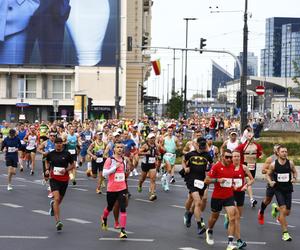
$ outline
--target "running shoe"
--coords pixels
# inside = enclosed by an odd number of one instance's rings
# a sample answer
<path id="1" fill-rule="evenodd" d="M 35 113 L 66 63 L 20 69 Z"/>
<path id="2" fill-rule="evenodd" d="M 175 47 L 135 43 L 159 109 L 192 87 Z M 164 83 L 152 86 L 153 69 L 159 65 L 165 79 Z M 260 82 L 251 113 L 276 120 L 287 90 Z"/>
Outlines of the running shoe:
<path id="1" fill-rule="evenodd" d="M 157 199 L 157 197 L 155 193 L 151 193 L 149 199 L 151 201 L 153 201 Z"/>
<path id="2" fill-rule="evenodd" d="M 197 233 L 198 235 L 202 235 L 206 230 L 205 226 L 202 226 L 201 222 L 198 222 L 197 225 Z"/>
<path id="3" fill-rule="evenodd" d="M 98 194 L 102 194 L 101 188 L 96 188 L 96 193 Z"/>
<path id="4" fill-rule="evenodd" d="M 75 179 L 72 181 L 73 186 L 74 184 L 74 187 L 77 183 Z"/>
<path id="5" fill-rule="evenodd" d="M 54 196 L 52 192 L 51 191 L 50 189 L 48 192 L 48 198 L 52 199 Z"/>
<path id="6" fill-rule="evenodd" d="M 170 180 L 170 183 L 173 184 L 177 181 L 175 179 L 173 175 Z"/>
<path id="7" fill-rule="evenodd" d="M 10 184 L 7 185 L 7 190 L 10 191 L 14 190 L 13 189 L 12 185 Z"/>
<path id="8" fill-rule="evenodd" d="M 54 200 L 51 200 L 50 203 L 49 215 L 52 216 L 54 216 L 54 210 L 53 206 L 54 204 Z"/>
<path id="9" fill-rule="evenodd" d="M 105 188 L 106 186 L 105 180 L 106 179 L 102 180 L 101 185 L 102 188 Z"/>
<path id="10" fill-rule="evenodd" d="M 89 169 L 85 171 L 87 172 L 86 173 L 87 177 L 91 177 L 92 175 L 91 170 Z"/>
<path id="11" fill-rule="evenodd" d="M 34 171 L 32 169 L 30 172 L 31 177 L 32 176 L 34 175 Z"/>
<path id="12" fill-rule="evenodd" d="M 258 213 L 258 222 L 260 225 L 264 225 L 264 214 L 261 214 L 260 211 L 262 210 L 259 210 Z"/>
<path id="13" fill-rule="evenodd" d="M 120 229 L 120 225 L 118 221 L 115 221 L 114 226 L 115 229 Z"/>
<path id="14" fill-rule="evenodd" d="M 101 215 L 101 227 L 103 231 L 107 231 L 108 230 L 107 219 L 108 218 L 103 218 Z"/>
<path id="15" fill-rule="evenodd" d="M 212 232 L 211 231 L 210 233 L 208 228 L 206 231 L 206 241 L 208 245 L 214 245 L 214 241 Z"/>
<path id="16" fill-rule="evenodd" d="M 240 249 L 241 249 L 247 246 L 247 243 L 244 241 L 240 239 L 240 240 L 237 241 L 237 248 Z"/>
<path id="17" fill-rule="evenodd" d="M 282 240 L 287 241 L 292 241 L 292 239 L 288 232 L 284 232 L 282 236 Z"/>
<path id="18" fill-rule="evenodd" d="M 137 190 L 140 194 L 142 191 L 142 186 L 138 185 Z"/>
<path id="19" fill-rule="evenodd" d="M 61 231 L 63 227 L 63 223 L 60 221 L 59 220 L 56 224 L 56 227 L 57 231 Z"/>
<path id="20" fill-rule="evenodd" d="M 122 239 L 128 238 L 126 231 L 123 229 L 121 229 L 119 237 Z"/>
<path id="21" fill-rule="evenodd" d="M 133 175 L 132 171 L 131 173 L 130 171 L 129 177 L 132 177 Z"/>
<path id="22" fill-rule="evenodd" d="M 236 245 L 235 245 L 231 242 L 229 243 L 228 244 L 226 250 L 237 250 L 238 249 Z"/>
<path id="23" fill-rule="evenodd" d="M 251 206 L 251 208 L 255 208 L 255 207 L 257 204 L 257 200 L 253 199 L 250 200 Z"/>
<path id="24" fill-rule="evenodd" d="M 190 226 L 191 228 L 191 217 L 189 212 L 185 212 L 183 219 L 184 219 L 184 225 L 189 228 Z"/>
<path id="25" fill-rule="evenodd" d="M 161 177 L 161 183 L 163 190 L 165 189 L 166 181 L 166 176 L 164 173 Z"/>
<path id="26" fill-rule="evenodd" d="M 278 206 L 276 203 L 272 203 L 271 208 L 272 206 L 271 214 L 273 219 L 276 219 L 278 216 L 279 215 Z"/>
<path id="27" fill-rule="evenodd" d="M 201 226 L 203 227 L 207 226 L 206 225 L 202 217 L 201 218 Z M 192 216 L 193 215 L 189 216 L 192 217 Z"/>
<path id="28" fill-rule="evenodd" d="M 136 169 L 132 169 L 134 170 L 132 171 L 134 175 L 134 176 L 138 176 L 139 174 L 137 170 Z"/>
<path id="29" fill-rule="evenodd" d="M 227 229 L 228 229 L 229 223 L 228 216 L 226 213 L 224 216 L 224 228 Z"/>
<path id="30" fill-rule="evenodd" d="M 23 172 L 24 170 L 24 168 L 21 164 L 20 168 L 20 172 Z"/>

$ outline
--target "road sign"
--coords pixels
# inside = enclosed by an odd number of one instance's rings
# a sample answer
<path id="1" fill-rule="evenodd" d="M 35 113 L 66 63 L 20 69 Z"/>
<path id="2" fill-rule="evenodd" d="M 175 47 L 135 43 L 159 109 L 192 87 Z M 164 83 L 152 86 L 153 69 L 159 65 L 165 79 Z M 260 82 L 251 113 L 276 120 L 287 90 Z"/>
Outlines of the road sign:
<path id="1" fill-rule="evenodd" d="M 21 102 L 22 103 L 16 103 L 16 107 L 28 107 L 31 105 L 29 103 L 25 103 Z"/>
<path id="2" fill-rule="evenodd" d="M 256 87 L 256 94 L 259 95 L 264 95 L 265 91 L 265 87 L 261 85 L 260 85 Z"/>

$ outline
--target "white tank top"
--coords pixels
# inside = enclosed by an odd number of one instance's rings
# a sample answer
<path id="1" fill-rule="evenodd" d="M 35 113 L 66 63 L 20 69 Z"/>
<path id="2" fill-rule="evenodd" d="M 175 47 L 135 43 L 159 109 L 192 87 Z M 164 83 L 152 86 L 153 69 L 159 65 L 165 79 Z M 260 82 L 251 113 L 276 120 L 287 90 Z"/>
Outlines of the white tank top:
<path id="1" fill-rule="evenodd" d="M 139 148 L 140 140 L 139 135 L 133 136 L 135 135 L 131 134 L 131 138 L 135 143 L 137 148 Z"/>
<path id="2" fill-rule="evenodd" d="M 227 149 L 228 149 L 232 151 L 236 149 L 237 148 L 239 144 L 238 140 L 234 141 L 236 142 L 230 142 L 232 141 L 228 140 L 227 145 Z"/>

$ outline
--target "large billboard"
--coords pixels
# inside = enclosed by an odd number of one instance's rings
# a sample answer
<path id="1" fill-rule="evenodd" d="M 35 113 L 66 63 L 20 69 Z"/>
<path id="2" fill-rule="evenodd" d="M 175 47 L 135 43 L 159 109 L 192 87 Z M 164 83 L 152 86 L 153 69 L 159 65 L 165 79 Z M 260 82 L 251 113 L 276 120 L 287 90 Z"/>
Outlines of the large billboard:
<path id="1" fill-rule="evenodd" d="M 118 27 L 119 18 L 118 4 L 119 0 L 0 0 L 0 65 L 39 65 L 102 66 L 111 66 L 115 65 L 115 55 L 117 43 L 116 39 Z"/>

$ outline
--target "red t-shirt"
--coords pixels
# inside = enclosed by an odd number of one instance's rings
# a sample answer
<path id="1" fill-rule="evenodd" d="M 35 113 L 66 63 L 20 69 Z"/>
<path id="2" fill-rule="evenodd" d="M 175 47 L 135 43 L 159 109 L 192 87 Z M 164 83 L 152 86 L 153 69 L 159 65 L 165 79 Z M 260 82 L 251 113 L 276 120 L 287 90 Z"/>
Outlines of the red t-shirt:
<path id="1" fill-rule="evenodd" d="M 214 184 L 214 189 L 212 194 L 212 198 L 219 199 L 225 199 L 229 198 L 233 196 L 233 189 L 232 185 L 234 174 L 234 169 L 232 164 L 228 166 L 224 166 L 220 161 L 213 165 L 213 166 L 208 174 L 209 178 L 226 178 L 226 182 L 222 184 L 218 182 Z"/>
<path id="2" fill-rule="evenodd" d="M 234 184 L 236 189 L 234 191 L 240 192 L 243 190 L 241 190 L 245 184 L 245 172 L 242 164 L 241 163 L 238 170 L 235 170 L 235 168 L 233 165 L 234 171 Z"/>

